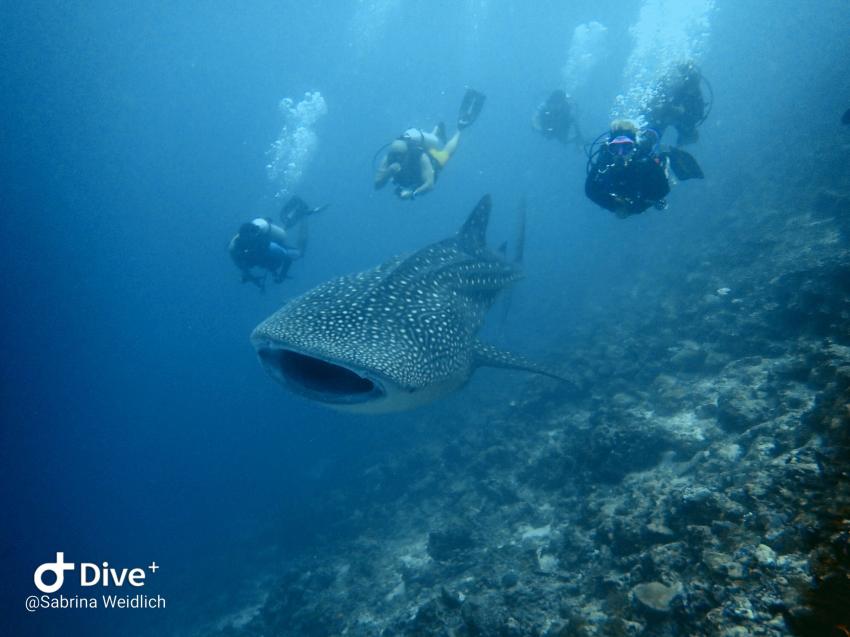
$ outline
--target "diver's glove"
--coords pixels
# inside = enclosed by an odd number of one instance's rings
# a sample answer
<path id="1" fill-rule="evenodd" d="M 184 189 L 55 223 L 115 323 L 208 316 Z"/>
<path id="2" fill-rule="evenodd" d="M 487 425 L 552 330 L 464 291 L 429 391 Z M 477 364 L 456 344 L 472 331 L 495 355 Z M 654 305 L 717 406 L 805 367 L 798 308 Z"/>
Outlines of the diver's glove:
<path id="1" fill-rule="evenodd" d="M 400 199 L 407 200 L 411 200 L 411 201 L 415 199 L 415 191 L 410 189 L 404 189 L 400 186 L 396 186 L 395 193 Z"/>

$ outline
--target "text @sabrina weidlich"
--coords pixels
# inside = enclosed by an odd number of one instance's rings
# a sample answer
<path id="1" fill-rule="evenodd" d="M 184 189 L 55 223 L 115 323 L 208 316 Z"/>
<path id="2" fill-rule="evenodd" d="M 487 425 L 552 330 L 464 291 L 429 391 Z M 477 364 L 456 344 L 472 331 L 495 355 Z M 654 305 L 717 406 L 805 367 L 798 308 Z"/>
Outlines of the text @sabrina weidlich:
<path id="1" fill-rule="evenodd" d="M 26 597 L 25 608 L 29 613 L 44 609 L 161 609 L 166 607 L 166 599 L 161 595 L 147 595 L 140 590 L 147 584 L 150 577 L 155 576 L 160 567 L 154 561 L 146 567 L 118 568 L 110 566 L 108 562 L 95 563 L 89 562 L 74 563 L 65 561 L 64 552 L 57 552 L 55 562 L 46 562 L 36 568 L 33 575 L 33 583 L 41 594 Z M 91 595 L 84 591 L 78 594 L 68 595 L 60 592 L 66 582 L 66 574 L 78 574 L 76 580 L 80 588 L 92 591 L 96 587 L 100 589 L 99 594 Z"/>

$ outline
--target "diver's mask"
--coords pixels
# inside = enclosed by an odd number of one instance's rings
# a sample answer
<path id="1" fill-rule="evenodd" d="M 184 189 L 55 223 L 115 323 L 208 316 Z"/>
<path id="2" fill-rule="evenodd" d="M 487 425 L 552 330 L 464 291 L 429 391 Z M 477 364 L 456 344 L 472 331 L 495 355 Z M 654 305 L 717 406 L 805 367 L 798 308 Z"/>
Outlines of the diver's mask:
<path id="1" fill-rule="evenodd" d="M 614 158 L 619 159 L 625 164 L 634 154 L 637 146 L 635 140 L 625 135 L 619 135 L 608 141 L 607 146 L 609 152 Z"/>

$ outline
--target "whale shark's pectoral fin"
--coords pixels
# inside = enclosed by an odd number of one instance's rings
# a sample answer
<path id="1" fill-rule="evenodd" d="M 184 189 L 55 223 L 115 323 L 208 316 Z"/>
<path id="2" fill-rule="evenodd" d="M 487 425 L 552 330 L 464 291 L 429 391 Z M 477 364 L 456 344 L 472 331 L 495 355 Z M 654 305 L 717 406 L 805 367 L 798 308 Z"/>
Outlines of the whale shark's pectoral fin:
<path id="1" fill-rule="evenodd" d="M 533 373 L 548 376 L 563 382 L 572 384 L 572 382 L 556 372 L 523 357 L 481 342 L 476 342 L 473 349 L 475 357 L 474 361 L 476 366 L 486 366 L 527 371 Z"/>

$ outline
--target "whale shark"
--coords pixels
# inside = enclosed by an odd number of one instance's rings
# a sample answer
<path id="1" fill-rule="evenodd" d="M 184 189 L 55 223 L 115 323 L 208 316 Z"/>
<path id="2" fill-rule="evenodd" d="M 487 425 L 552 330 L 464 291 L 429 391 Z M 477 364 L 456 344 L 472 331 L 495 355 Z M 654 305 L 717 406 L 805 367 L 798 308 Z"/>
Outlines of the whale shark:
<path id="1" fill-rule="evenodd" d="M 520 261 L 509 261 L 504 254 L 487 248 L 485 237 L 491 210 L 491 197 L 484 195 L 456 234 L 408 255 L 397 256 L 370 270 L 333 279 L 291 300 L 252 330 L 251 341 L 264 369 L 292 392 L 335 409 L 366 413 L 382 413 L 408 410 L 435 400 L 464 386 L 478 367 L 489 366 L 522 370 L 561 379 L 557 374 L 525 358 L 481 342 L 476 336 L 500 292 L 522 278 Z"/>

